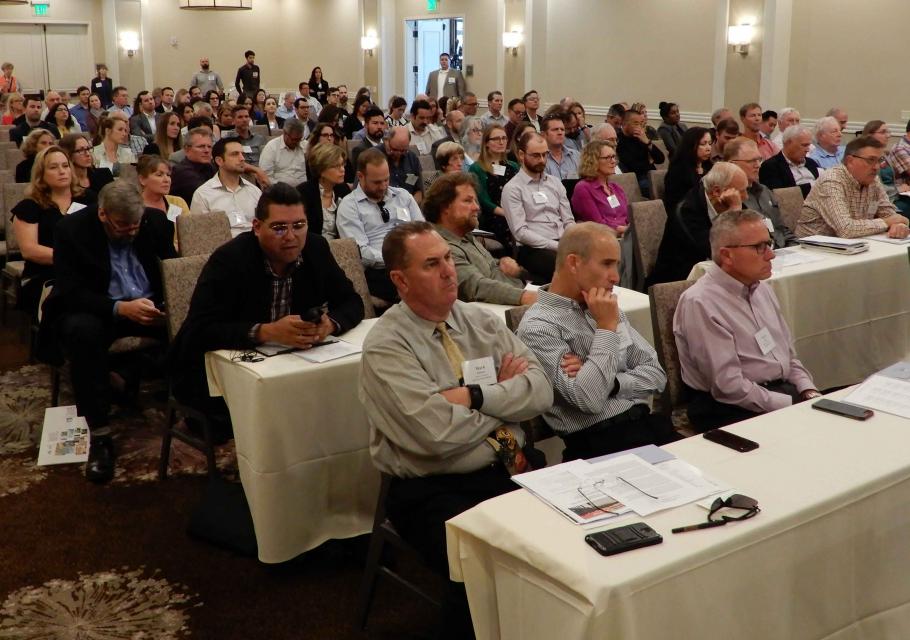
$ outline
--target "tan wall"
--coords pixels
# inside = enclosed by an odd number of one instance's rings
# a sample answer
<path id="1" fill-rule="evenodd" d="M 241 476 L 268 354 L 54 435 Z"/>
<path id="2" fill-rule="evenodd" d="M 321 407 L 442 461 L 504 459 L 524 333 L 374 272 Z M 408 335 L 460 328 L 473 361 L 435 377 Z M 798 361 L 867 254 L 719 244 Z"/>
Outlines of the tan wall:
<path id="1" fill-rule="evenodd" d="M 212 68 L 220 73 L 226 85 L 232 85 L 238 68 L 244 63 L 243 52 L 250 48 L 257 53 L 256 63 L 261 67 L 263 84 L 266 89 L 295 88 L 299 82 L 307 80 L 314 65 L 322 67 L 326 79 L 333 84 L 344 83 L 353 88 L 352 95 L 363 82 L 363 65 L 360 44 L 360 0 L 256 0 L 251 11 L 228 11 L 180 10 L 177 0 L 150 0 L 149 5 L 149 36 L 154 68 L 153 81 L 155 85 L 186 86 L 198 66 L 198 59 L 205 54 L 210 57 Z M 169 44 L 172 36 L 178 38 L 176 47 Z"/>
<path id="2" fill-rule="evenodd" d="M 756 34 L 746 56 L 736 53 L 731 46 L 726 46 L 725 103 L 734 113 L 734 117 L 738 119 L 738 110 L 742 105 L 752 102 L 758 102 L 760 91 L 762 56 L 762 21 L 763 4 L 762 0 L 730 0 L 729 17 L 729 24 L 740 24 L 744 17 L 751 16 L 757 20 Z M 764 108 L 771 108 L 770 104 Z"/>
<path id="3" fill-rule="evenodd" d="M 133 57 L 129 57 L 127 52 L 119 47 L 119 34 L 117 51 L 119 70 L 119 77 L 113 78 L 115 86 L 119 84 L 125 86 L 128 90 L 131 101 L 135 98 L 137 93 L 144 89 L 150 90 L 154 87 L 145 87 L 144 73 L 145 69 L 145 55 L 146 45 L 142 43 L 141 22 L 141 6 L 139 0 L 119 0 L 116 4 L 116 20 L 118 33 L 125 31 L 131 31 L 136 33 L 140 40 L 140 48 L 135 52 Z"/>

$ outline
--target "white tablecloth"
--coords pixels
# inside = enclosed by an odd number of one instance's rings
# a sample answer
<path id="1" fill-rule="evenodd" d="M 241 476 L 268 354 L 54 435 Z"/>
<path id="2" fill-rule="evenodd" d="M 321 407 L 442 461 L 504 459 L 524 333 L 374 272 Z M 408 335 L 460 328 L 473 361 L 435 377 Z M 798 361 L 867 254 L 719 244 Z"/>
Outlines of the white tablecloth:
<path id="1" fill-rule="evenodd" d="M 626 314 L 630 323 L 649 343 L 653 345 L 653 336 L 652 323 L 649 304 L 649 299 L 647 295 L 633 290 L 614 286 L 613 292 L 617 295 L 620 307 Z M 470 304 L 489 310 L 505 321 L 505 311 L 513 307 L 506 305 L 501 305 L 486 303 L 476 302 Z"/>
<path id="2" fill-rule="evenodd" d="M 372 464 L 368 448 L 369 425 L 363 408 L 357 397 L 360 356 L 355 355 L 321 364 L 309 363 L 292 354 L 276 356 L 257 363 L 231 362 L 232 351 L 209 352 L 205 358 L 211 395 L 224 395 L 233 424 L 240 476 L 255 526 L 260 561 L 271 563 L 284 562 L 330 539 L 351 537 L 371 531 L 381 476 Z M 376 319 L 366 320 L 341 338 L 360 345 Z"/>
<path id="3" fill-rule="evenodd" d="M 870 240 L 868 252 L 852 256 L 843 256 L 803 249 L 824 257 L 822 261 L 788 267 L 773 275 L 769 281 L 779 299 L 782 312 L 791 330 L 798 356 L 812 374 L 818 388 L 823 389 L 857 383 L 872 373 L 910 354 L 910 265 L 907 247 Z M 707 263 L 698 263 L 688 278 L 695 279 L 704 274 Z"/>
<path id="4" fill-rule="evenodd" d="M 817 412 L 805 403 L 732 426 L 729 430 L 761 443 L 759 450 L 741 454 L 695 436 L 668 446 L 668 450 L 759 501 L 763 512 L 751 520 L 678 535 L 670 534 L 670 528 L 705 521 L 707 511 L 693 504 L 644 518 L 665 539 L 662 544 L 610 557 L 601 557 L 582 540 L 587 531 L 569 522 L 522 489 L 481 504 L 446 523 L 452 577 L 465 582 L 478 639 L 557 639 L 772 638 L 910 638 L 910 554 L 907 542 L 910 519 L 910 421 L 880 413 L 865 423 Z"/>

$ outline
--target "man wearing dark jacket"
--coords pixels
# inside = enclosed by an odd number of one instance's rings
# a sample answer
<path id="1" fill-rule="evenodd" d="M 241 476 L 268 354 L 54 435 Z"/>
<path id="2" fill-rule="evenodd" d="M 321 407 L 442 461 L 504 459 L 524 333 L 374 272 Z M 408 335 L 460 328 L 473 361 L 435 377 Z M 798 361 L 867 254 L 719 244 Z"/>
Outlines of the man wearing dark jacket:
<path id="1" fill-rule="evenodd" d="M 55 285 L 44 305 L 40 338 L 42 344 L 42 357 L 60 363 L 59 355 L 44 348 L 59 346 L 71 366 L 71 375 L 78 413 L 86 419 L 91 435 L 91 447 L 85 475 L 94 482 L 107 482 L 114 474 L 114 451 L 108 426 L 111 392 L 108 348 L 116 338 L 128 336 L 165 338 L 159 259 L 176 257 L 173 241 L 174 228 L 163 212 L 145 209 L 137 187 L 122 180 L 106 185 L 100 192 L 98 209 L 89 208 L 64 217 L 56 226 L 54 255 Z"/>
<path id="2" fill-rule="evenodd" d="M 808 195 L 812 186 L 819 176 L 819 167 L 815 160 L 807 156 L 811 146 L 811 134 L 806 128 L 799 125 L 792 125 L 784 132 L 781 152 L 763 162 L 759 170 L 759 182 L 771 189 L 799 186 L 805 199 Z"/>
<path id="3" fill-rule="evenodd" d="M 331 335 L 344 333 L 358 324 L 364 315 L 362 300 L 332 256 L 327 241 L 321 236 L 307 233 L 307 221 L 300 195 L 294 187 L 279 182 L 263 193 L 257 206 L 252 231 L 243 233 L 214 252 L 199 277 L 186 319 L 174 341 L 169 356 L 169 368 L 175 395 L 180 401 L 208 412 L 224 412 L 224 405 L 209 398 L 204 365 L 204 352 L 217 349 L 252 349 L 266 341 L 306 350 Z"/>
<path id="4" fill-rule="evenodd" d="M 235 81 L 235 85 L 237 90 L 241 95 L 255 98 L 261 84 L 260 68 L 255 63 L 255 53 L 251 50 L 247 50 L 244 55 L 246 59 L 245 64 L 238 69 Z"/>

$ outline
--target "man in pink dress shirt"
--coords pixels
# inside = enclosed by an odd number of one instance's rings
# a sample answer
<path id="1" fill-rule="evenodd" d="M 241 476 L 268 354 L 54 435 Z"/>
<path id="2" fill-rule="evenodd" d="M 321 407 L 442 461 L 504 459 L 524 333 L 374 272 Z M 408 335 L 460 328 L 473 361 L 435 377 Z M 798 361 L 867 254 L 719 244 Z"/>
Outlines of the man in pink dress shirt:
<path id="1" fill-rule="evenodd" d="M 811 376 L 796 356 L 790 332 L 781 314 L 778 301 L 771 287 L 762 282 L 771 276 L 772 242 L 760 213 L 747 209 L 724 214 L 715 221 L 710 232 L 711 253 L 714 263 L 705 275 L 681 295 L 674 318 L 673 328 L 682 368 L 682 378 L 692 392 L 688 410 L 690 424 L 699 431 L 706 431 L 819 396 Z"/>

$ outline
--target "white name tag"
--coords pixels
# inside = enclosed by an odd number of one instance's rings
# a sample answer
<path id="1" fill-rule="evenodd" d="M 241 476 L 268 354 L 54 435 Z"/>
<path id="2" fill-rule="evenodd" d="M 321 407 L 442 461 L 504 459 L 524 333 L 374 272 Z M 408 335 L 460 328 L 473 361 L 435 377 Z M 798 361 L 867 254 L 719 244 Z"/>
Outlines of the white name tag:
<path id="1" fill-rule="evenodd" d="M 239 212 L 232 212 L 230 215 L 232 222 L 232 227 L 245 227 L 252 226 L 250 222 L 244 214 Z"/>
<path id="2" fill-rule="evenodd" d="M 497 383 L 497 374 L 494 361 L 492 357 L 486 357 L 477 359 L 464 361 L 462 365 L 464 384 L 491 385 Z"/>
<path id="3" fill-rule="evenodd" d="M 243 145 L 242 148 L 242 152 L 245 153 L 253 153 L 253 152 L 252 148 L 248 145 Z"/>
<path id="4" fill-rule="evenodd" d="M 769 217 L 768 219 L 766 216 L 763 220 L 764 224 L 769 232 L 769 233 L 773 235 L 774 231 L 773 223 L 772 222 Z"/>
<path id="5" fill-rule="evenodd" d="M 96 88 L 102 88 L 104 83 L 98 82 L 94 84 Z"/>
<path id="6" fill-rule="evenodd" d="M 252 72 L 252 77 L 254 78 L 258 78 L 259 74 L 257 71 L 253 71 L 255 72 Z"/>
<path id="7" fill-rule="evenodd" d="M 506 166 L 499 164 L 493 164 L 492 167 L 494 175 L 500 176 L 504 176 L 506 172 Z"/>
<path id="8" fill-rule="evenodd" d="M 768 355 L 775 347 L 777 345 L 766 326 L 756 333 L 755 336 L 756 341 L 763 355 Z"/>
<path id="9" fill-rule="evenodd" d="M 418 176 L 414 174 L 407 174 L 405 179 L 405 183 L 410 186 L 412 186 L 416 184 L 418 179 Z"/>
<path id="10" fill-rule="evenodd" d="M 174 204 L 170 204 L 166 213 L 167 218 L 172 222 L 176 223 L 176 219 L 181 215 L 182 209 L 178 206 Z"/>
<path id="11" fill-rule="evenodd" d="M 569 172 L 566 179 L 568 179 L 573 180 L 578 179 L 578 173 L 576 172 Z"/>
<path id="12" fill-rule="evenodd" d="M 545 204 L 548 202 L 548 198 L 547 194 L 539 191 L 538 192 L 534 192 L 532 196 L 534 203 L 539 204 Z"/>
<path id="13" fill-rule="evenodd" d="M 620 201 L 616 195 L 610 194 L 607 199 L 610 207 L 614 208 L 618 208 L 620 205 Z"/>
<path id="14" fill-rule="evenodd" d="M 447 80 L 448 84 L 455 84 L 455 78 L 453 77 L 448 77 Z"/>
<path id="15" fill-rule="evenodd" d="M 398 219 L 405 222 L 410 221 L 410 215 L 408 209 L 403 207 L 397 207 L 397 215 Z"/>
<path id="16" fill-rule="evenodd" d="M 72 202 L 66 213 L 71 214 L 86 208 L 86 205 L 76 202 Z"/>
<path id="17" fill-rule="evenodd" d="M 210 73 L 208 77 L 209 81 L 214 82 L 215 80 L 215 75 Z"/>

